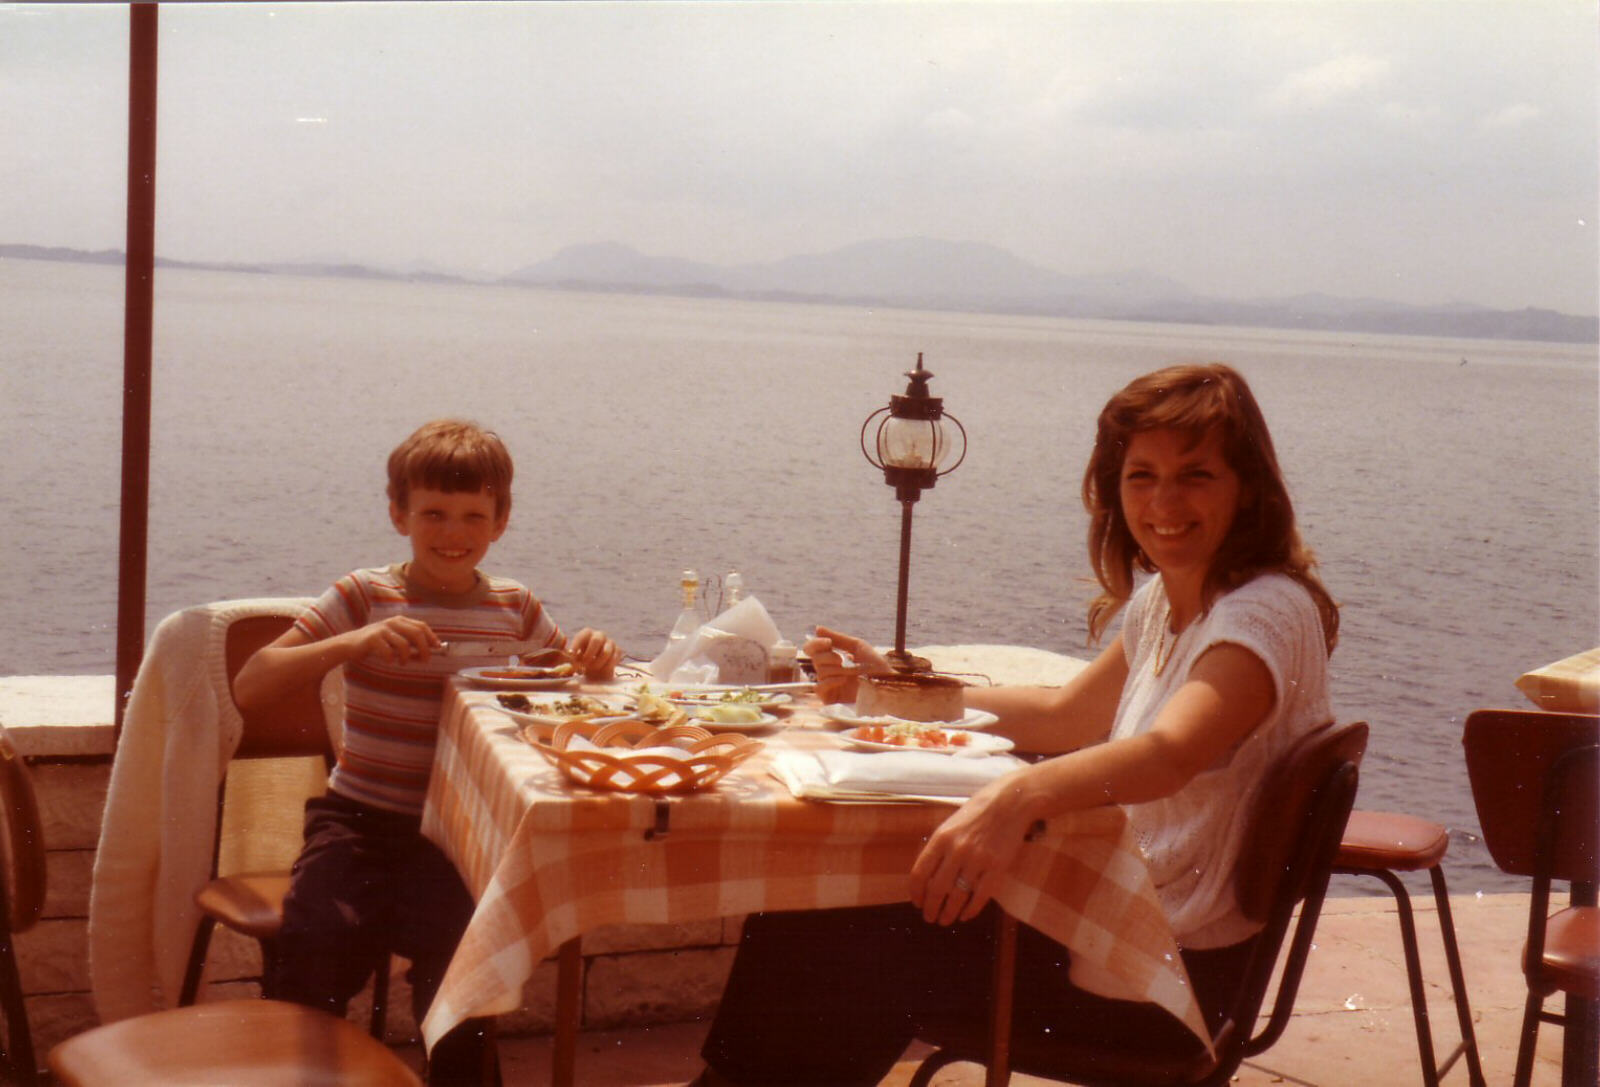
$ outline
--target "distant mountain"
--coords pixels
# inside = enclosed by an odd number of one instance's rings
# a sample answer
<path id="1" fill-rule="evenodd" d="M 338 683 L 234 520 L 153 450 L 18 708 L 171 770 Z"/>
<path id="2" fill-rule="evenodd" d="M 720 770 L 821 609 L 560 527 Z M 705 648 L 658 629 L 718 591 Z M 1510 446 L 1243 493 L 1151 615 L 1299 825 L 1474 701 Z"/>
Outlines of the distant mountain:
<path id="1" fill-rule="evenodd" d="M 403 272 L 381 269 L 352 262 L 230 262 L 177 260 L 158 256 L 155 263 L 159 267 L 230 271 L 243 273 L 378 279 L 415 280 L 468 281 L 465 277 L 418 272 Z M 122 265 L 125 259 L 122 250 L 103 250 L 93 251 L 22 244 L 0 244 L 0 258 L 24 259 Z"/>
<path id="2" fill-rule="evenodd" d="M 23 259 L 66 261 L 120 265 L 124 263 L 124 253 L 120 250 L 81 250 L 62 247 L 51 247 L 21 244 L 0 244 L 0 257 Z"/>
<path id="3" fill-rule="evenodd" d="M 867 240 L 827 252 L 792 256 L 774 262 L 720 265 L 647 255 L 615 242 L 566 247 L 549 259 L 506 275 L 505 282 L 546 286 L 592 285 L 607 288 L 626 286 L 662 290 L 689 288 L 752 297 L 796 297 L 835 301 L 862 301 L 940 308 L 988 308 L 994 304 L 1070 305 L 1073 300 L 1117 300 L 1133 306 L 1192 296 L 1192 291 L 1175 281 L 1143 272 L 1073 277 L 1026 261 L 1005 250 L 989 244 L 920 238 Z"/>
<path id="4" fill-rule="evenodd" d="M 1600 319 L 1535 308 L 1507 311 L 1461 303 L 1422 307 L 1375 299 L 1350 299 L 1321 294 L 1235 300 L 1201 295 L 1175 280 L 1141 270 L 1075 276 L 1037 265 L 993 245 L 923 238 L 868 240 L 826 252 L 797 255 L 771 262 L 720 265 L 667 256 L 649 256 L 616 241 L 572 246 L 493 282 L 541 288 L 815 302 L 1086 318 L 1413 335 L 1600 343 Z M 376 278 L 422 282 L 482 283 L 487 281 L 422 264 L 401 271 L 335 261 L 284 263 L 217 263 L 160 259 L 159 265 L 267 274 Z M 122 263 L 122 252 L 0 244 L 0 258 Z"/>
<path id="5" fill-rule="evenodd" d="M 826 252 L 794 256 L 768 263 L 717 265 L 645 254 L 615 242 L 566 247 L 546 261 L 524 267 L 503 278 L 506 283 L 570 289 L 652 292 L 1034 314 L 1054 316 L 1480 338 L 1525 339 L 1581 343 L 1600 342 L 1600 320 L 1541 309 L 1502 311 L 1459 303 L 1425 308 L 1375 299 L 1344 299 L 1324 294 L 1241 300 L 1202 296 L 1176 280 L 1141 271 L 1074 276 L 1033 264 L 995 245 L 921 238 L 869 240 Z"/>
<path id="6" fill-rule="evenodd" d="M 613 285 L 628 284 L 658 288 L 709 285 L 719 276 L 716 266 L 679 258 L 647 256 L 615 241 L 565 247 L 550 259 L 506 275 L 503 281 L 517 283 L 556 284 L 564 282 L 589 282 Z"/>

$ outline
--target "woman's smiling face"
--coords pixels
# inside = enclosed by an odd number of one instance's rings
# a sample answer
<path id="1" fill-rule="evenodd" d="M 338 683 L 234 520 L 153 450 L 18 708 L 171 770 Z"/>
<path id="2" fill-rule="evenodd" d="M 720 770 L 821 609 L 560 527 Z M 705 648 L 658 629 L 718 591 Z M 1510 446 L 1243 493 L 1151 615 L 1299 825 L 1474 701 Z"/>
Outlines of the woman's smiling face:
<path id="1" fill-rule="evenodd" d="M 1164 575 L 1184 575 L 1203 579 L 1232 524 L 1240 504 L 1242 488 L 1238 475 L 1224 458 L 1220 439 L 1214 432 L 1195 442 L 1184 432 L 1167 429 L 1136 432 L 1129 441 L 1120 476 L 1120 501 L 1125 520 L 1137 544 Z"/>

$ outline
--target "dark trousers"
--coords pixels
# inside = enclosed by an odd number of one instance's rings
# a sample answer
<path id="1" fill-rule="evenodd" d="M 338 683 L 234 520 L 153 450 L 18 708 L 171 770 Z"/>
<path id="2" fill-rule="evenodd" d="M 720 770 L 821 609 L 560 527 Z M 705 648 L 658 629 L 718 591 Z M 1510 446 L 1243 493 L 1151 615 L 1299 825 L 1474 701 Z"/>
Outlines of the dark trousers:
<path id="1" fill-rule="evenodd" d="M 927 924 L 911 905 L 900 905 L 752 915 L 747 918 L 735 963 L 701 1056 L 725 1080 L 742 1085 L 789 1085 L 793 1087 L 870 1087 L 880 1082 L 915 1038 L 938 1042 L 941 1034 L 982 1032 L 988 1022 L 996 906 L 970 922 L 946 927 Z M 1154 1005 L 1103 998 L 1074 987 L 1067 978 L 1069 955 L 1064 947 L 1028 926 L 1019 926 L 1014 1037 L 1087 1036 L 1102 1040 L 1126 1039 L 1129 1045 L 1189 1044 L 1186 1027 Z M 1240 977 L 1249 944 L 1217 951 L 1185 952 L 1201 1007 L 1213 1018 Z"/>
<path id="2" fill-rule="evenodd" d="M 437 991 L 456 946 L 474 910 L 474 902 L 451 861 L 420 833 L 420 817 L 380 810 L 331 794 L 307 801 L 303 849 L 294 866 L 270 980 L 272 995 L 345 1016 L 349 1000 L 363 988 L 381 954 L 392 952 L 408 959 L 413 1011 L 419 1023 Z M 469 1021 L 438 1042 L 429 1059 L 429 1083 L 475 1084 L 494 1081 L 494 1050 L 490 1021 Z"/>

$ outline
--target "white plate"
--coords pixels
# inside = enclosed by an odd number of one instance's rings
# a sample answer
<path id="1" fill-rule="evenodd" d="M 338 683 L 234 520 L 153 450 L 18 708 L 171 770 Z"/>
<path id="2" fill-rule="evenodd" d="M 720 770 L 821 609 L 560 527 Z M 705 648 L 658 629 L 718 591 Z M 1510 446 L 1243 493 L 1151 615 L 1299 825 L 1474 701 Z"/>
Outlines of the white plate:
<path id="1" fill-rule="evenodd" d="M 668 686 L 659 696 L 674 704 L 688 708 L 694 708 L 727 704 L 747 705 L 766 711 L 791 704 L 794 698 L 789 693 L 764 691 L 759 688 L 727 687 L 682 687 Z M 749 689 L 762 697 L 753 699 L 745 698 L 734 700 L 723 697 L 729 693 L 736 693 Z"/>
<path id="2" fill-rule="evenodd" d="M 942 722 L 909 722 L 890 716 L 860 716 L 853 705 L 831 704 L 822 707 L 820 711 L 825 717 L 841 725 L 852 727 L 870 724 L 882 724 L 886 725 L 902 723 L 929 724 L 947 728 L 957 728 L 970 731 L 986 729 L 998 721 L 998 717 L 990 712 L 969 708 L 960 721 Z"/>
<path id="3" fill-rule="evenodd" d="M 577 686 L 582 678 L 576 675 L 552 677 L 539 675 L 537 670 L 504 665 L 463 669 L 458 673 L 474 685 L 482 688 L 502 690 L 559 690 Z M 523 673 L 520 675 L 498 675 L 494 673 Z"/>
<path id="4" fill-rule="evenodd" d="M 542 698 L 535 696 L 528 699 L 532 708 L 528 710 L 519 710 L 506 706 L 497 699 L 490 705 L 521 723 L 552 727 L 566 722 L 576 717 L 584 717 L 590 720 L 608 720 L 628 716 L 632 708 L 632 700 L 621 696 L 587 695 L 581 697 L 603 705 L 612 712 L 602 715 L 590 716 L 586 714 L 562 713 L 540 707 L 551 707 L 570 698 Z"/>
<path id="5" fill-rule="evenodd" d="M 860 728 L 853 728 L 843 733 L 842 737 L 849 745 L 863 750 L 892 752 L 917 751 L 959 755 L 986 755 L 1010 751 L 1014 745 L 1012 741 L 1005 737 L 972 731 L 931 726 L 939 728 L 950 737 L 965 737 L 965 744 L 936 747 L 886 743 L 857 737 Z"/>
<path id="6" fill-rule="evenodd" d="M 778 724 L 780 717 L 763 711 L 757 720 L 746 722 L 720 722 L 704 718 L 692 712 L 687 723 L 701 727 L 713 733 L 724 732 L 746 733 L 768 729 Z"/>

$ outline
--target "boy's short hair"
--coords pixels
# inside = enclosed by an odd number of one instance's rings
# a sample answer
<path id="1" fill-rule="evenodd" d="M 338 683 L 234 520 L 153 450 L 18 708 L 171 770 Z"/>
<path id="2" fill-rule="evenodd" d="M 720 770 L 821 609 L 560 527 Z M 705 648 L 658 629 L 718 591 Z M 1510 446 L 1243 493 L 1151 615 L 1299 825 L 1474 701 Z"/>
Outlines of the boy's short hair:
<path id="1" fill-rule="evenodd" d="M 406 508 L 411 488 L 417 486 L 449 493 L 486 491 L 494 497 L 497 518 L 505 518 L 510 511 L 513 461 L 498 435 L 468 420 L 442 419 L 424 424 L 393 450 L 388 460 L 388 498 L 402 510 Z"/>

